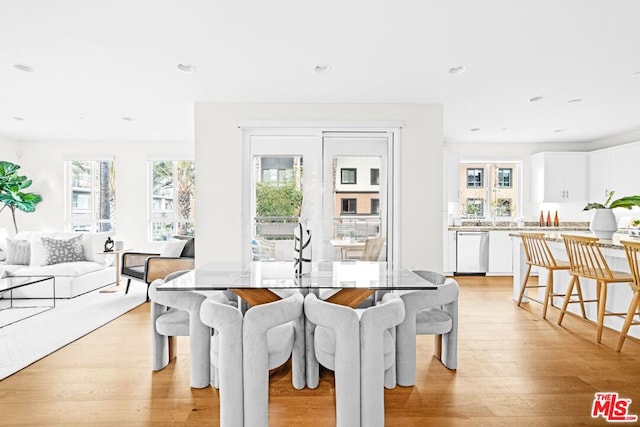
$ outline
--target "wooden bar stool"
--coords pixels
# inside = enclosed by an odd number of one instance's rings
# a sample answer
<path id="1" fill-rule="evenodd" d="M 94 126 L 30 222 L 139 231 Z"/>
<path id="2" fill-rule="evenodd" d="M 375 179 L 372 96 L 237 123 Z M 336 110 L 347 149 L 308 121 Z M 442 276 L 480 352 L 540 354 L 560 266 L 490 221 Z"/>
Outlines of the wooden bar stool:
<path id="1" fill-rule="evenodd" d="M 619 339 L 616 347 L 616 351 L 620 352 L 623 345 L 630 326 L 635 325 L 640 325 L 640 320 L 635 320 L 636 315 L 640 316 L 640 289 L 640 274 L 638 260 L 638 254 L 640 251 L 640 242 L 622 241 L 621 242 L 624 246 L 631 273 L 633 277 L 633 281 L 631 285 L 633 291 L 633 295 L 623 326 L 621 330 Z"/>
<path id="2" fill-rule="evenodd" d="M 520 292 L 517 304 L 520 307 L 526 288 L 546 288 L 543 309 L 542 318 L 545 319 L 549 302 L 549 300 L 553 306 L 552 297 L 565 296 L 565 294 L 558 294 L 554 293 L 554 272 L 557 270 L 570 270 L 570 264 L 566 262 L 556 260 L 550 250 L 544 238 L 544 233 L 521 233 L 521 237 L 525 252 L 527 266 L 527 271 Z M 545 269 L 548 271 L 547 280 L 546 285 L 527 285 L 533 265 Z"/>
<path id="3" fill-rule="evenodd" d="M 575 284 L 578 283 L 578 293 L 582 295 L 579 277 L 591 279 L 596 281 L 596 299 L 590 300 L 582 300 L 582 302 L 597 302 L 597 324 L 596 341 L 600 344 L 605 316 L 623 315 L 627 313 L 615 313 L 606 311 L 607 288 L 610 283 L 631 283 L 635 280 L 631 274 L 625 272 L 611 271 L 597 243 L 599 239 L 595 237 L 583 236 L 562 235 L 570 261 L 571 268 L 570 273 L 578 280 L 572 280 L 567 291 L 558 321 L 559 326 L 563 319 L 567 306 L 570 302 L 570 295 Z"/>

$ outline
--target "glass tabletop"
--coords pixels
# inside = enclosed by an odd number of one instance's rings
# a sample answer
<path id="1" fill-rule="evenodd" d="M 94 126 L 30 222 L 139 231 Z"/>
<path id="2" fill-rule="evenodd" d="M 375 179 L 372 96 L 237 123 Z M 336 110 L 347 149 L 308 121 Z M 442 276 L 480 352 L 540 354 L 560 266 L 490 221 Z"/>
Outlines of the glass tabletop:
<path id="1" fill-rule="evenodd" d="M 329 289 L 342 289 L 349 288 L 379 290 L 434 290 L 438 287 L 409 270 L 387 262 L 341 261 L 326 261 L 314 262 L 310 273 L 297 277 L 294 271 L 292 262 L 263 262 L 257 261 L 243 267 L 241 263 L 214 263 L 207 266 L 197 268 L 177 278 L 159 286 L 157 290 L 224 290 L 232 288 L 243 289 L 302 289 L 306 288 Z"/>

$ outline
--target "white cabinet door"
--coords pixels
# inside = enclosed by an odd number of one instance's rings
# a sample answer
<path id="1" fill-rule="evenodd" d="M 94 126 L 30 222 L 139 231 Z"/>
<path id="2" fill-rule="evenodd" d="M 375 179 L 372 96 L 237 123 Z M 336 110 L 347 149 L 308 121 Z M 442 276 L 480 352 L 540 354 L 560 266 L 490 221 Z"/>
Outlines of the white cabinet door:
<path id="1" fill-rule="evenodd" d="M 510 231 L 491 231 L 489 239 L 489 268 L 488 274 L 513 274 L 512 259 L 512 239 L 509 235 Z"/>
<path id="2" fill-rule="evenodd" d="M 447 240 L 447 249 L 445 261 L 445 266 L 444 271 L 450 273 L 456 272 L 456 231 L 448 231 Z"/>
<path id="3" fill-rule="evenodd" d="M 612 189 L 611 182 L 611 149 L 605 149 L 596 151 L 590 152 L 588 158 L 588 173 L 589 179 L 588 200 L 591 202 L 597 202 L 604 203 L 608 195 L 608 192 Z"/>
<path id="4" fill-rule="evenodd" d="M 546 152 L 535 154 L 531 156 L 532 202 L 568 202 L 585 201 L 587 197 L 587 160 L 586 153 L 580 152 Z"/>
<path id="5" fill-rule="evenodd" d="M 640 167 L 637 160 L 640 159 L 640 144 L 629 144 L 623 146 L 615 147 L 610 150 L 611 185 L 611 190 L 615 191 L 613 199 L 636 194 L 640 194 Z"/>

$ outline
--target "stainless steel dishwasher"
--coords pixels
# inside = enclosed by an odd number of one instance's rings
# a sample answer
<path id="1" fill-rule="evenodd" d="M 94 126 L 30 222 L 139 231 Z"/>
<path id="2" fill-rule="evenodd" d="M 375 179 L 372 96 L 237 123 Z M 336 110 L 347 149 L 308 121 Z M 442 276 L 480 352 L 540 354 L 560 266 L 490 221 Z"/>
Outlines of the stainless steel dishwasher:
<path id="1" fill-rule="evenodd" d="M 456 231 L 456 268 L 455 275 L 486 275 L 488 270 L 489 258 L 489 231 Z"/>

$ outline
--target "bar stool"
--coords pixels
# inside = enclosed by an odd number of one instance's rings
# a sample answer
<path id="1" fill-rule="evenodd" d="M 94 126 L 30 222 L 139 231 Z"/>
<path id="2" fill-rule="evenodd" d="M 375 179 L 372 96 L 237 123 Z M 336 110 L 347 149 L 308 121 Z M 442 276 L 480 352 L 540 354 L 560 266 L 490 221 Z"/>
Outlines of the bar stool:
<path id="1" fill-rule="evenodd" d="M 625 250 L 631 273 L 633 277 L 633 281 L 631 285 L 633 291 L 633 295 L 623 326 L 621 330 L 619 339 L 616 347 L 616 351 L 620 352 L 623 345 L 630 326 L 635 325 L 640 325 L 640 320 L 634 320 L 635 316 L 640 314 L 640 285 L 640 274 L 638 260 L 638 255 L 640 251 L 640 242 L 622 241 Z"/>
<path id="2" fill-rule="evenodd" d="M 554 297 L 565 296 L 565 294 L 560 294 L 554 293 L 554 272 L 557 270 L 570 270 L 570 264 L 564 261 L 556 261 L 544 238 L 544 233 L 521 233 L 521 238 L 524 248 L 526 258 L 527 268 L 524 281 L 522 285 L 517 303 L 520 307 L 526 288 L 546 288 L 543 306 L 542 318 L 546 320 L 546 315 L 549 302 Z M 547 270 L 547 281 L 545 285 L 527 285 L 530 277 L 530 273 L 533 265 Z M 583 312 L 584 314 L 584 307 L 582 307 Z"/>
<path id="3" fill-rule="evenodd" d="M 618 313 L 606 312 L 607 289 L 610 283 L 633 283 L 634 279 L 632 275 L 626 272 L 612 271 L 609 267 L 597 243 L 599 239 L 595 237 L 583 236 L 562 235 L 566 248 L 571 266 L 570 274 L 576 279 L 570 282 L 557 324 L 561 325 L 568 303 L 572 302 L 570 298 L 574 285 L 578 283 L 578 292 L 581 296 L 581 285 L 578 277 L 596 280 L 596 298 L 592 300 L 585 300 L 581 298 L 582 302 L 597 302 L 597 324 L 596 341 L 600 344 L 605 316 L 623 315 L 627 313 Z"/>

